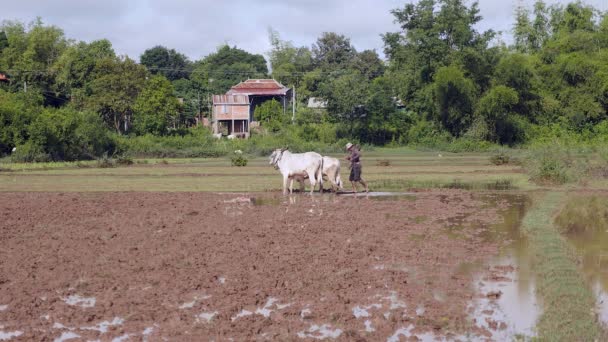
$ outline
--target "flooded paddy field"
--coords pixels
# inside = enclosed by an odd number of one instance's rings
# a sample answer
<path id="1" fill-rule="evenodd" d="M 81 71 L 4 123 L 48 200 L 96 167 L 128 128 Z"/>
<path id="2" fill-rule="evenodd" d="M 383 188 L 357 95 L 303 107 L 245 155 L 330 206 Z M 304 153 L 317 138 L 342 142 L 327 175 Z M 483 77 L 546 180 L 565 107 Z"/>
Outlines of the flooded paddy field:
<path id="1" fill-rule="evenodd" d="M 531 203 L 528 195 L 513 193 L 485 193 L 442 189 L 388 196 L 295 195 L 286 197 L 263 193 L 235 194 L 190 193 L 4 193 L 0 200 L 0 340 L 38 340 L 63 341 L 75 338 L 86 340 L 255 340 L 332 339 L 345 340 L 442 340 L 479 341 L 534 337 L 535 323 L 542 311 L 536 292 L 527 241 L 518 228 Z M 597 294 L 605 296 L 605 289 L 600 288 Z"/>

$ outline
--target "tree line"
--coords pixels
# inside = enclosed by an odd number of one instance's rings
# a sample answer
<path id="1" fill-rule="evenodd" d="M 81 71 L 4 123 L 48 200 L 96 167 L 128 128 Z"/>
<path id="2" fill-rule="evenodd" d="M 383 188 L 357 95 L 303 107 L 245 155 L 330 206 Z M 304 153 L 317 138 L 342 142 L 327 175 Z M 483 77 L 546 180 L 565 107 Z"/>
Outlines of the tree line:
<path id="1" fill-rule="evenodd" d="M 276 104 L 269 103 L 257 109 L 255 116 L 263 123 L 260 134 L 293 134 L 305 139 L 332 143 L 343 137 L 371 144 L 429 144 L 456 139 L 514 145 L 523 143 L 548 130 L 567 129 L 584 135 L 607 131 L 608 91 L 608 15 L 580 2 L 549 6 L 539 0 L 530 8 L 521 6 L 516 9 L 512 44 L 503 43 L 499 32 L 477 30 L 477 25 L 481 20 L 477 1 L 468 5 L 464 0 L 422 0 L 393 9 L 392 13 L 401 30 L 383 34 L 385 61 L 373 50 L 357 51 L 348 37 L 334 32 L 323 33 L 312 46 L 296 46 L 271 28 L 268 34 L 271 48 L 266 57 L 225 44 L 200 60 L 192 61 L 174 49 L 158 45 L 146 50 L 137 61 L 116 54 L 109 40 L 81 42 L 66 38 L 61 28 L 45 24 L 39 19 L 29 24 L 5 20 L 0 27 L 0 72 L 8 75 L 10 82 L 0 83 L 0 155 L 9 154 L 12 149 L 39 152 L 53 159 L 91 158 L 111 149 L 115 135 L 164 135 L 187 134 L 199 113 L 209 113 L 209 94 L 220 94 L 244 79 L 273 77 L 288 87 L 293 87 L 298 95 L 296 121 L 284 115 Z M 307 108 L 306 103 L 312 97 L 328 104 L 325 110 Z"/>

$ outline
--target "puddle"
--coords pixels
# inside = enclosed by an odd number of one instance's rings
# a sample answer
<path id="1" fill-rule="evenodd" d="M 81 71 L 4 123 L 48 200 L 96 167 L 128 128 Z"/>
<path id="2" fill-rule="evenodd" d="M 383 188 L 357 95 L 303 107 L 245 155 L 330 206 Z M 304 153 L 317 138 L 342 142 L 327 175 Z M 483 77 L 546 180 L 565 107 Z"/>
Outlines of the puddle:
<path id="1" fill-rule="evenodd" d="M 258 307 L 255 311 L 251 311 L 244 309 L 242 310 L 236 315 L 231 318 L 231 321 L 235 321 L 243 317 L 249 316 L 254 314 L 261 315 L 266 318 L 269 318 L 272 312 L 278 310 L 282 310 L 292 305 L 292 303 L 282 304 L 278 303 L 278 299 L 272 297 L 268 297 L 267 301 L 263 307 Z M 274 309 L 272 309 L 274 305 Z"/>
<path id="2" fill-rule="evenodd" d="M 82 297 L 78 295 L 72 295 L 61 299 L 67 304 L 73 306 L 79 306 L 83 308 L 87 308 L 94 307 L 96 302 L 96 298 L 92 297 Z"/>
<path id="3" fill-rule="evenodd" d="M 567 239 L 574 247 L 581 257 L 582 263 L 582 272 L 596 296 L 597 309 L 599 318 L 603 323 L 608 324 L 608 231 L 597 230 L 573 235 L 567 235 Z"/>
<path id="4" fill-rule="evenodd" d="M 203 312 L 197 315 L 196 316 L 196 320 L 197 322 L 210 323 L 212 320 L 218 313 L 219 312 L 216 311 L 212 312 Z"/>
<path id="5" fill-rule="evenodd" d="M 535 293 L 536 285 L 536 278 L 531 268 L 532 256 L 528 248 L 527 238 L 520 231 L 521 223 L 531 202 L 527 196 L 510 194 L 485 195 L 481 198 L 492 207 L 497 207 L 506 202 L 509 204 L 508 208 L 500 210 L 502 222 L 491 226 L 480 233 L 483 238 L 489 241 L 508 241 L 498 257 L 488 261 L 483 265 L 462 265 L 461 272 L 474 272 L 474 281 L 473 285 L 476 290 L 477 296 L 469 305 L 469 313 L 475 325 L 490 332 L 492 340 L 511 340 L 523 336 L 531 337 L 535 335 L 534 327 L 543 310 Z M 460 216 L 456 221 L 447 224 L 461 226 L 463 232 L 470 228 L 480 228 L 478 223 L 466 223 L 466 218 Z"/>
<path id="6" fill-rule="evenodd" d="M 75 333 L 71 332 L 63 332 L 61 336 L 55 339 L 54 338 L 54 342 L 62 342 L 77 338 L 80 338 L 81 336 Z"/>
<path id="7" fill-rule="evenodd" d="M 342 329 L 332 329 L 329 324 L 324 324 L 320 326 L 315 324 L 311 326 L 308 330 L 296 333 L 299 338 L 310 338 L 317 339 L 321 340 L 329 338 L 334 339 L 338 338 L 342 333 Z"/>
<path id="8" fill-rule="evenodd" d="M 6 341 L 11 339 L 17 337 L 21 336 L 23 333 L 22 331 L 14 331 L 10 332 L 0 331 L 0 341 Z"/>
<path id="9" fill-rule="evenodd" d="M 411 192 L 371 192 L 367 193 L 363 192 L 359 192 L 355 193 L 351 192 L 339 192 L 334 195 L 341 197 L 360 197 L 371 198 L 381 200 L 397 200 L 399 199 L 416 200 L 415 193 Z"/>

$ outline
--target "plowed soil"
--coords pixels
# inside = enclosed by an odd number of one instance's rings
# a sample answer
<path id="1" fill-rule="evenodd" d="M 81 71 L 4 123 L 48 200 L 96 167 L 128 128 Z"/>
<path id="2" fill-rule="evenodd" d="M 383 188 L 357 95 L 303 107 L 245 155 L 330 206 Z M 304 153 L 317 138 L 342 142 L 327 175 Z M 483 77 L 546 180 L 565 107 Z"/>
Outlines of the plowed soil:
<path id="1" fill-rule="evenodd" d="M 0 197 L 0 334 L 12 334 L 12 341 L 52 341 L 60 337 L 107 341 L 112 340 L 291 340 L 329 337 L 341 340 L 397 340 L 416 339 L 415 334 L 456 339 L 463 335 L 490 336 L 475 325 L 467 313 L 474 295 L 473 276 L 465 266 L 497 255 L 500 242 L 483 239 L 484 226 L 500 220 L 499 208 L 488 207 L 471 193 L 455 190 L 442 190 L 383 200 L 326 195 L 279 197 L 269 194 L 143 193 L 3 193 Z M 477 222 L 479 228 L 463 230 L 458 237 L 445 233 L 454 223 Z"/>

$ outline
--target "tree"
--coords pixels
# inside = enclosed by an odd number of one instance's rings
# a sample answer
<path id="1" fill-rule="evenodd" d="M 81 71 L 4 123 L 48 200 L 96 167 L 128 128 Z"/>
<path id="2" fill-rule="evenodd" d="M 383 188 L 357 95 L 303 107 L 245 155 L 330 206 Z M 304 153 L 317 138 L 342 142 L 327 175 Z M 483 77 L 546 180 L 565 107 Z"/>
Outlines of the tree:
<path id="1" fill-rule="evenodd" d="M 171 81 L 189 77 L 191 63 L 186 56 L 178 52 L 174 49 L 170 49 L 159 45 L 144 51 L 140 58 L 140 63 L 145 66 L 153 74 L 161 74 Z"/>
<path id="2" fill-rule="evenodd" d="M 47 108 L 36 118 L 28 128 L 29 138 L 28 142 L 33 149 L 47 155 L 50 160 L 68 160 L 91 159 L 104 153 L 112 152 L 115 147 L 100 117 L 94 113 L 86 111 L 78 111 L 68 107 L 58 109 Z"/>
<path id="3" fill-rule="evenodd" d="M 529 10 L 521 4 L 515 9 L 515 15 L 516 21 L 514 25 L 513 32 L 515 44 L 514 45 L 516 50 L 521 53 L 525 53 L 531 51 L 531 37 L 533 34 L 533 30 L 532 25 L 529 18 Z"/>
<path id="4" fill-rule="evenodd" d="M 164 135 L 171 123 L 175 129 L 176 124 L 176 120 L 179 108 L 179 103 L 174 95 L 174 89 L 170 81 L 161 75 L 155 75 L 146 81 L 146 85 L 138 96 L 133 109 L 133 122 L 135 131 L 139 134 L 144 134 L 149 133 L 157 135 Z"/>
<path id="5" fill-rule="evenodd" d="M 191 78 L 210 92 L 214 94 L 223 94 L 233 86 L 244 80 L 251 78 L 263 78 L 267 77 L 268 71 L 266 61 L 262 55 L 254 55 L 236 47 L 231 47 L 224 45 L 215 52 L 206 57 L 201 61 L 196 63 Z"/>
<path id="6" fill-rule="evenodd" d="M 509 133 L 510 131 L 504 129 L 505 123 L 509 120 L 513 108 L 519 101 L 518 94 L 514 89 L 500 85 L 489 90 L 478 102 L 476 112 L 477 116 L 481 117 L 488 126 L 491 136 L 487 138 L 500 143 L 511 143 L 513 138 Z M 502 127 L 503 129 L 498 129 Z"/>
<path id="7" fill-rule="evenodd" d="M 335 69 L 341 67 L 343 68 L 349 65 L 356 56 L 356 49 L 350 44 L 350 39 L 342 35 L 332 32 L 324 32 L 317 40 L 312 49 L 312 56 L 314 65 L 323 69 Z"/>
<path id="8" fill-rule="evenodd" d="M 352 68 L 359 71 L 363 75 L 370 80 L 382 76 L 384 72 L 385 67 L 383 62 L 378 55 L 375 50 L 364 50 L 363 52 L 357 53 L 353 59 L 352 64 Z"/>
<path id="9" fill-rule="evenodd" d="M 86 106 L 100 114 L 107 124 L 115 129 L 117 133 L 123 133 L 129 130 L 134 104 L 145 82 L 148 73 L 144 66 L 138 65 L 134 61 L 127 57 L 122 57 L 118 58 L 105 58 L 97 62 L 95 67 L 93 79 L 90 85 L 91 94 L 86 101 Z"/>
<path id="10" fill-rule="evenodd" d="M 81 109 L 84 104 L 85 98 L 91 94 L 90 85 L 93 79 L 95 68 L 99 60 L 116 58 L 115 53 L 110 42 L 104 39 L 88 43 L 82 42 L 68 47 L 51 68 L 51 72 L 56 76 L 56 82 L 53 88 L 57 94 L 61 94 L 70 99 L 74 105 Z"/>
<path id="11" fill-rule="evenodd" d="M 283 107 L 278 101 L 274 100 L 267 101 L 256 107 L 254 112 L 254 116 L 255 120 L 261 122 L 263 126 L 267 128 L 270 132 L 277 132 L 281 130 L 286 121 L 286 117 L 283 112 Z"/>
<path id="12" fill-rule="evenodd" d="M 496 68 L 495 76 L 493 81 L 495 85 L 503 85 L 517 91 L 519 99 L 519 102 L 513 107 L 513 111 L 534 120 L 539 99 L 538 90 L 535 71 L 528 57 L 522 54 L 510 54 L 501 59 Z"/>
<path id="13" fill-rule="evenodd" d="M 437 104 L 434 100 L 444 89 L 433 84 L 437 79 L 438 70 L 450 66 L 459 70 L 466 82 L 456 82 L 468 85 L 462 89 L 468 95 L 476 93 L 475 88 L 487 89 L 499 53 L 497 49 L 488 49 L 488 44 L 495 35 L 493 31 L 478 32 L 474 26 L 481 20 L 477 1 L 467 7 L 462 0 L 421 0 L 416 3 L 407 4 L 402 8 L 391 11 L 402 31 L 383 35 L 385 52 L 389 59 L 389 68 L 387 75 L 396 86 L 397 96 L 407 104 L 409 110 L 432 117 L 437 111 Z M 458 132 L 467 125 L 472 110 L 467 109 L 468 114 L 462 117 L 466 121 L 454 126 L 455 122 L 445 124 L 452 127 L 452 132 Z M 447 115 L 453 106 L 445 102 L 441 107 L 442 115 Z M 474 99 L 467 96 L 463 101 L 467 102 Z M 457 77 L 459 73 L 449 72 L 453 76 Z M 442 77 L 449 71 L 455 69 L 446 69 Z M 469 108 L 472 103 L 465 106 Z"/>
<path id="14" fill-rule="evenodd" d="M 473 115 L 473 108 L 476 96 L 476 90 L 473 82 L 465 77 L 461 69 L 453 66 L 439 68 L 435 76 L 435 80 L 433 85 L 435 98 L 437 105 L 435 119 L 439 123 L 449 132 L 454 136 L 461 136 L 471 124 Z"/>
<path id="15" fill-rule="evenodd" d="M 0 31 L 0 53 L 7 47 L 9 46 L 9 43 L 5 32 L 4 31 Z"/>
<path id="16" fill-rule="evenodd" d="M 352 71 L 343 74 L 328 82 L 321 85 L 320 93 L 324 99 L 326 99 L 328 103 L 327 107 L 330 119 L 335 123 L 340 123 L 346 125 L 349 129 L 349 134 L 353 136 L 355 126 L 364 118 L 367 116 L 367 110 L 368 90 L 369 84 L 366 78 L 357 71 Z"/>
<path id="17" fill-rule="evenodd" d="M 304 73 L 312 70 L 312 55 L 310 50 L 305 47 L 295 48 L 291 42 L 287 41 L 281 40 L 279 34 L 271 28 L 269 31 L 269 40 L 272 47 L 268 54 L 273 78 L 284 84 L 291 85 L 298 85 L 301 81 Z"/>
<path id="18" fill-rule="evenodd" d="M 62 30 L 55 26 L 45 26 L 39 17 L 37 20 L 29 24 L 27 28 L 21 22 L 5 21 L 0 28 L 5 33 L 8 40 L 8 46 L 3 49 L 0 55 L 0 69 L 10 74 L 13 81 L 14 90 L 25 90 L 27 84 L 27 91 L 35 90 L 40 92 L 44 95 L 46 104 L 53 105 L 60 105 L 65 102 L 65 98 L 53 92 L 54 76 L 49 70 L 54 63 L 69 45 Z"/>

